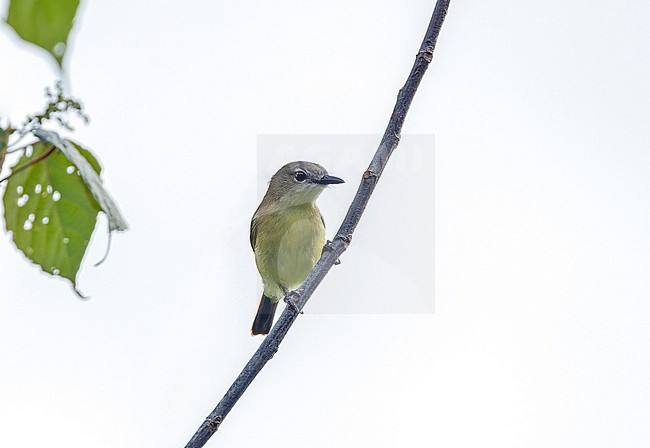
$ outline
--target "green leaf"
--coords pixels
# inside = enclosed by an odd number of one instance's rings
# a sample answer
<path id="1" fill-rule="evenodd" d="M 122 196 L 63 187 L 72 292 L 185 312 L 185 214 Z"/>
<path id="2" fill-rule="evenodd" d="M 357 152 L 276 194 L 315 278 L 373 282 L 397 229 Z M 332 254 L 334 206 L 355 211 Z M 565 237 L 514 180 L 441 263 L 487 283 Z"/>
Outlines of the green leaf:
<path id="1" fill-rule="evenodd" d="M 74 20 L 79 4 L 79 0 L 10 0 L 6 21 L 24 41 L 30 42 L 48 51 L 55 59 L 61 69 L 63 59 L 67 45 L 68 36 L 73 26 Z"/>
<path id="2" fill-rule="evenodd" d="M 40 139 L 40 141 L 45 142 L 53 146 L 62 152 L 66 158 L 76 166 L 81 177 L 88 189 L 100 206 L 102 210 L 108 218 L 110 231 L 123 231 L 128 229 L 128 225 L 115 201 L 103 184 L 102 180 L 93 167 L 79 151 L 78 146 L 70 141 L 61 138 L 57 133 L 40 128 L 32 131 L 33 135 Z"/>
<path id="3" fill-rule="evenodd" d="M 31 156 L 23 155 L 12 169 L 14 173 L 8 180 L 4 198 L 5 219 L 7 231 L 11 231 L 14 243 L 30 260 L 39 265 L 45 272 L 67 278 L 76 286 L 76 277 L 96 223 L 100 208 L 78 173 L 76 167 L 57 149 L 44 159 L 20 171 L 21 167 L 46 154 L 53 146 L 40 142 L 32 146 L 33 150 Z M 90 151 L 78 147 L 79 151 L 99 174 L 101 167 Z"/>

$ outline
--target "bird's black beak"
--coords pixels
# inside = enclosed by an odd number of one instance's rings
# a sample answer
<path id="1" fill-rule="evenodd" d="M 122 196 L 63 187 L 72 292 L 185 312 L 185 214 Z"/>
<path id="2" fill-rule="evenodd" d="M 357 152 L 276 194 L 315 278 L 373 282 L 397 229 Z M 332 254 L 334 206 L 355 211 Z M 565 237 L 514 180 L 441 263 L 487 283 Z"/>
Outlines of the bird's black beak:
<path id="1" fill-rule="evenodd" d="M 324 185 L 345 183 L 344 182 L 344 180 L 338 177 L 333 176 L 329 175 L 326 175 L 316 181 L 316 183 Z"/>

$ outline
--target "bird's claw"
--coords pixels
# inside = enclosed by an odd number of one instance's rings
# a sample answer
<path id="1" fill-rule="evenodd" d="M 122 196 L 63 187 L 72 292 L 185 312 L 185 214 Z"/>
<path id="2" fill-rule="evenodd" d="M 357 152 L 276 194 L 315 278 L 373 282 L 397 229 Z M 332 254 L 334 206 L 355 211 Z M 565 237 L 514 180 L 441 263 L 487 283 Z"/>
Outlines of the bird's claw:
<path id="1" fill-rule="evenodd" d="M 284 298 L 284 302 L 288 304 L 295 312 L 299 314 L 303 314 L 305 313 L 301 310 L 300 310 L 298 306 L 293 299 L 294 297 L 294 293 L 293 291 L 287 294 L 286 294 Z"/>
<path id="2" fill-rule="evenodd" d="M 322 253 L 328 252 L 334 250 L 333 246 L 332 248 L 333 243 L 331 240 L 327 240 L 324 246 L 323 245 Z"/>
<path id="3" fill-rule="evenodd" d="M 327 240 L 325 245 L 323 246 L 322 253 L 333 251 L 335 250 L 333 246 L 333 242 L 331 240 Z M 334 263 L 334 265 L 338 265 L 340 264 L 340 260 L 339 261 L 338 257 Z"/>

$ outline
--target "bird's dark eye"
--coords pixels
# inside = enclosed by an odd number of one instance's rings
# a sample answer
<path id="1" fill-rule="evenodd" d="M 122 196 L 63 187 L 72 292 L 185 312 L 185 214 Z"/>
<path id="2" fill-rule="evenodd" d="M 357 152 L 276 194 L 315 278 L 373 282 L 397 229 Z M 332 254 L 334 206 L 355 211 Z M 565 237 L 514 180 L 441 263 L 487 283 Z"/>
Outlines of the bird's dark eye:
<path id="1" fill-rule="evenodd" d="M 306 172 L 299 170 L 297 172 L 296 170 L 294 177 L 297 182 L 304 182 L 307 178 Z"/>

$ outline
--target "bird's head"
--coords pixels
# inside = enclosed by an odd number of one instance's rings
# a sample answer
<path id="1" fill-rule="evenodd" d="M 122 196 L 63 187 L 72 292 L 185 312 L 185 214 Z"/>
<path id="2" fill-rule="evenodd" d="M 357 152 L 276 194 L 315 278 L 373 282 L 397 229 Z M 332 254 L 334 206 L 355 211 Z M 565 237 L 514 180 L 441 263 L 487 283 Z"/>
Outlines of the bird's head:
<path id="1" fill-rule="evenodd" d="M 329 185 L 343 183 L 342 179 L 328 174 L 327 170 L 320 165 L 315 163 L 304 161 L 296 161 L 285 165 L 271 178 L 267 195 L 269 195 L 275 200 L 280 202 L 285 206 L 292 206 L 313 203 L 323 190 Z"/>

